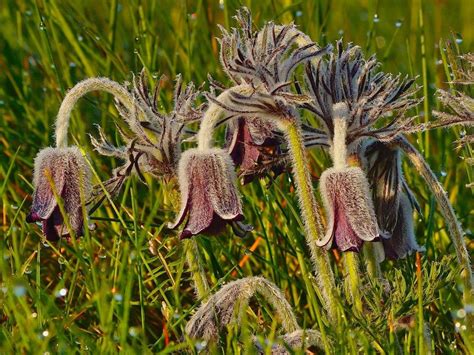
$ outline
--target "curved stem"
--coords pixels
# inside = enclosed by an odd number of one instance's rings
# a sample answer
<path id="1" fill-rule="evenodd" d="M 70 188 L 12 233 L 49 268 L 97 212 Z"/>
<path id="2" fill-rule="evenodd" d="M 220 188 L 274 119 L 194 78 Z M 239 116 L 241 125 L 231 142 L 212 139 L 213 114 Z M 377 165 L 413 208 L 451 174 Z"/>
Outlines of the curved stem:
<path id="1" fill-rule="evenodd" d="M 226 110 L 220 105 L 215 102 L 211 102 L 202 119 L 198 133 L 197 132 L 198 149 L 207 149 L 212 148 L 213 142 L 213 132 L 218 122 L 222 115 Z M 229 102 L 229 99 L 232 93 L 242 94 L 245 95 L 250 95 L 254 89 L 252 87 L 246 84 L 241 84 L 243 85 L 236 86 L 226 90 L 219 95 L 215 100 L 223 104 L 224 105 Z"/>
<path id="2" fill-rule="evenodd" d="M 193 281 L 195 290 L 197 296 L 200 300 L 205 301 L 209 295 L 210 290 L 204 270 L 202 266 L 201 256 L 199 251 L 199 247 L 197 242 L 194 238 L 190 238 L 183 241 L 185 250 L 186 259 Z"/>
<path id="3" fill-rule="evenodd" d="M 297 122 L 288 121 L 284 132 L 287 138 L 295 182 L 306 233 L 306 240 L 311 252 L 311 256 L 317 280 L 323 296 L 324 302 L 330 318 L 333 320 L 337 319 L 337 306 L 334 292 L 335 288 L 334 276 L 331 268 L 328 255 L 326 251 L 317 246 L 316 242 L 319 236 L 324 233 L 321 221 L 320 209 L 315 197 L 307 162 L 306 151 L 304 147 L 301 130 Z"/>
<path id="4" fill-rule="evenodd" d="M 71 113 L 78 100 L 89 92 L 101 90 L 101 91 L 105 91 L 113 95 L 131 111 L 134 107 L 134 101 L 133 96 L 129 93 L 127 89 L 118 83 L 107 78 L 90 78 L 77 83 L 72 89 L 68 91 L 61 104 L 56 121 L 56 125 L 55 134 L 57 147 L 66 147 L 68 143 L 67 140 L 67 135 Z"/>
<path id="5" fill-rule="evenodd" d="M 423 157 L 409 141 L 404 137 L 399 137 L 395 142 L 405 153 L 413 165 L 421 174 L 427 183 L 433 193 L 450 232 L 451 238 L 455 248 L 458 261 L 462 269 L 461 276 L 464 288 L 463 293 L 463 299 L 464 305 L 473 305 L 473 288 L 472 271 L 469 254 L 463 236 L 463 231 L 445 191 L 433 172 Z M 472 318 L 469 322 L 469 329 L 474 333 Z"/>

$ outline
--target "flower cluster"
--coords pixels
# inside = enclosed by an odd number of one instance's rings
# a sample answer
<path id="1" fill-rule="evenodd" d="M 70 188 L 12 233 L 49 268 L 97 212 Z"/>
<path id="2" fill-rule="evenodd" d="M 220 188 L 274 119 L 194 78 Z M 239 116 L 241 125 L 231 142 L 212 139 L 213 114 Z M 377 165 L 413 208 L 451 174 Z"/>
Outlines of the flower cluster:
<path id="1" fill-rule="evenodd" d="M 166 183 L 172 180 L 178 182 L 181 195 L 181 208 L 171 229 L 181 229 L 180 238 L 185 239 L 201 234 L 214 235 L 222 233 L 228 224 L 238 236 L 243 236 L 253 228 L 242 223 L 245 211 L 236 182 L 238 175 L 245 184 L 271 173 L 275 177 L 291 167 L 306 235 L 321 293 L 330 318 L 337 318 L 334 296 L 336 285 L 326 249 L 334 248 L 346 254 L 347 273 L 352 279 L 351 291 L 354 298 L 358 279 L 354 255 L 362 249 L 365 242 L 381 242 L 387 259 L 402 259 L 414 251 L 422 251 L 415 238 L 413 214 L 418 205 L 403 175 L 401 161 L 405 154 L 433 191 L 452 233 L 458 259 L 464 268 L 470 271 L 469 258 L 455 214 L 441 186 L 420 153 L 409 143 L 405 135 L 433 128 L 472 123 L 472 99 L 460 93 L 440 92 L 440 99 L 452 108 L 454 114 L 436 113 L 438 121 L 418 125 L 409 110 L 419 103 L 414 79 L 382 72 L 374 55 L 365 60 L 360 47 L 338 41 L 335 46 L 320 47 L 294 25 L 276 25 L 271 21 L 255 32 L 250 12 L 243 8 L 236 16 L 239 27 L 230 31 L 223 29 L 220 41 L 220 61 L 231 83 L 228 87 L 210 78 L 211 89 L 202 96 L 192 83 L 184 86 L 179 75 L 176 80 L 173 111 L 164 114 L 157 107 L 158 85 L 151 91 L 144 71 L 134 78 L 132 88 L 104 78 L 92 78 L 81 82 L 68 92 L 60 108 L 56 126 L 56 148 L 42 149 L 35 161 L 33 205 L 27 218 L 29 222 L 41 222 L 46 239 L 57 240 L 63 236 L 82 235 L 84 216 L 93 212 L 107 196 L 116 196 L 127 178 L 135 174 L 144 182 L 147 174 Z M 117 109 L 127 128 L 117 128 L 125 145 L 113 146 L 99 126 L 99 138 L 91 137 L 92 146 L 100 154 L 121 159 L 126 163 L 114 170 L 112 177 L 92 188 L 88 165 L 77 147 L 67 147 L 67 133 L 71 111 L 79 98 L 92 90 L 102 90 L 115 95 Z M 246 305 L 254 293 L 261 293 L 281 314 L 287 333 L 282 339 L 296 348 L 302 346 L 303 331 L 298 327 L 290 308 L 279 291 L 264 279 L 252 278 L 227 285 L 208 300 L 193 317 L 186 330 L 192 336 L 213 339 L 221 327 L 234 321 L 233 309 L 238 300 Z M 325 208 L 320 208 L 309 172 L 308 150 L 316 146 L 327 149 L 333 164 L 324 168 L 319 180 L 319 192 Z M 224 147 L 214 147 L 213 133 L 218 125 L 226 125 L 226 141 Z M 466 300 L 471 293 L 472 279 L 465 276 Z M 187 124 L 200 125 L 195 137 Z M 182 152 L 184 141 L 198 143 Z M 202 97 L 207 103 L 195 104 Z M 319 334 L 311 333 L 315 343 Z M 314 120 L 304 121 L 309 114 Z"/>

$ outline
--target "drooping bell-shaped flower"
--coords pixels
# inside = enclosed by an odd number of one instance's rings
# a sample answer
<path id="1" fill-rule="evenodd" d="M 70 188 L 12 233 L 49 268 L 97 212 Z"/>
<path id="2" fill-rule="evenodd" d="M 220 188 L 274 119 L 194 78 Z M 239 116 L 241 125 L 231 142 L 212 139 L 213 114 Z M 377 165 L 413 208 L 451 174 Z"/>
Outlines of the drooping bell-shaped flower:
<path id="1" fill-rule="evenodd" d="M 199 234 L 217 234 L 222 231 L 226 224 L 231 223 L 236 234 L 245 234 L 250 228 L 239 222 L 244 219 L 240 198 L 236 185 L 236 178 L 231 158 L 225 150 L 214 148 L 209 149 L 189 149 L 182 154 L 178 169 L 178 175 L 181 194 L 181 210 L 175 222 L 169 227 L 173 229 L 185 222 L 180 238 L 187 238 Z"/>
<path id="2" fill-rule="evenodd" d="M 330 150 L 334 166 L 324 171 L 320 179 L 320 189 L 328 219 L 326 235 L 322 240 L 316 241 L 320 246 L 335 247 L 342 251 L 360 251 L 364 241 L 372 241 L 379 237 L 379 230 L 367 178 L 360 167 L 347 167 L 347 157 L 346 136 L 348 112 L 348 105 L 344 103 L 337 103 L 331 108 L 334 116 L 334 132 Z"/>
<path id="3" fill-rule="evenodd" d="M 372 192 L 375 210 L 379 227 L 381 231 L 382 241 L 385 251 L 386 257 L 390 259 L 397 259 L 402 258 L 414 251 L 422 251 L 423 249 L 417 244 L 414 233 L 413 216 L 413 206 L 417 206 L 416 200 L 404 179 L 401 167 L 401 153 L 398 148 L 379 141 L 374 141 L 367 145 L 365 152 L 367 174 Z"/>
<path id="4" fill-rule="evenodd" d="M 77 237 L 83 234 L 83 216 L 81 200 L 81 194 L 86 202 L 91 192 L 90 183 L 90 172 L 87 164 L 79 149 L 74 146 L 63 148 L 46 148 L 40 151 L 35 159 L 34 170 L 34 185 L 33 204 L 26 219 L 27 223 L 42 222 L 43 233 L 48 240 L 55 241 L 62 237 L 70 234 L 59 208 L 58 202 L 53 191 L 53 187 L 61 199 L 72 230 Z"/>
<path id="5" fill-rule="evenodd" d="M 272 172 L 275 177 L 284 171 L 285 160 L 281 145 L 284 138 L 276 133 L 277 128 L 273 125 L 271 121 L 267 121 L 256 118 L 252 119 L 242 117 L 236 119 L 229 123 L 226 136 L 228 152 L 232 158 L 235 165 L 239 167 L 239 175 L 243 184 L 251 182 L 254 178 L 263 176 L 267 173 Z"/>
<path id="6" fill-rule="evenodd" d="M 382 238 L 382 242 L 386 258 L 391 259 L 400 259 L 405 257 L 415 251 L 421 252 L 426 250 L 424 248 L 419 246 L 415 238 L 413 222 L 413 209 L 410 200 L 405 193 L 401 193 L 396 224 L 390 238 L 386 239 Z"/>
<path id="7" fill-rule="evenodd" d="M 362 170 L 357 167 L 349 167 L 345 168 L 329 168 L 322 173 L 320 180 L 320 189 L 324 205 L 328 215 L 327 228 L 325 237 L 317 242 L 319 246 L 324 246 L 328 248 L 334 247 L 342 251 L 360 251 L 364 241 L 372 241 L 379 237 L 379 233 L 375 214 L 366 177 Z"/>

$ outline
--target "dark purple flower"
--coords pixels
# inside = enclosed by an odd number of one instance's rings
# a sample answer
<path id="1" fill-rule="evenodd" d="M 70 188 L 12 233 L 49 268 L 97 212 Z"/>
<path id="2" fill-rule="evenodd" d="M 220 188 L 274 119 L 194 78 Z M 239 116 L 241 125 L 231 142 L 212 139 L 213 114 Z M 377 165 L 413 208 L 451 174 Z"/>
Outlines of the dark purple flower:
<path id="1" fill-rule="evenodd" d="M 49 241 L 55 241 L 64 236 L 68 236 L 70 232 L 65 224 L 52 188 L 52 183 L 58 195 L 62 198 L 64 209 L 68 217 L 72 229 L 77 237 L 83 234 L 83 216 L 81 200 L 81 191 L 86 201 L 90 194 L 90 172 L 85 160 L 78 148 L 73 146 L 65 148 L 46 148 L 40 151 L 35 159 L 33 204 L 26 219 L 27 223 L 42 222 L 43 233 Z"/>
<path id="2" fill-rule="evenodd" d="M 372 191 L 374 205 L 378 223 L 382 236 L 382 241 L 387 259 L 393 259 L 403 258 L 413 251 L 424 251 L 417 243 L 414 235 L 413 216 L 413 206 L 417 206 L 416 200 L 404 179 L 401 167 L 401 153 L 398 148 L 391 146 L 390 144 L 374 141 L 367 146 L 365 150 L 365 156 L 367 159 L 367 175 Z"/>
<path id="3" fill-rule="evenodd" d="M 282 152 L 281 146 L 282 142 L 282 138 L 275 133 L 276 128 L 271 122 L 256 118 L 238 118 L 229 123 L 227 134 L 227 145 L 228 151 L 233 160 L 234 164 L 239 167 L 239 175 L 243 184 L 251 182 L 254 178 L 263 176 L 267 173 L 272 172 L 274 177 L 283 172 L 285 163 L 285 156 Z"/>
<path id="4" fill-rule="evenodd" d="M 231 223 L 236 234 L 245 234 L 250 228 L 239 222 L 244 219 L 240 200 L 235 181 L 235 174 L 231 158 L 225 150 L 213 148 L 208 150 L 190 149 L 183 153 L 179 163 L 178 174 L 181 193 L 181 210 L 175 222 L 169 227 L 173 229 L 182 224 L 188 216 L 180 237 L 187 238 L 199 234 L 215 235 L 222 232 L 227 223 Z"/>
<path id="5" fill-rule="evenodd" d="M 372 241 L 379 237 L 379 232 L 367 180 L 362 170 L 357 167 L 349 167 L 347 168 L 330 168 L 324 171 L 320 180 L 320 187 L 324 205 L 327 212 L 328 219 L 326 236 L 321 240 L 317 240 L 317 244 L 329 248 L 334 247 L 342 251 L 360 251 L 364 241 Z"/>
<path id="6" fill-rule="evenodd" d="M 401 193 L 396 225 L 389 239 L 382 239 L 382 242 L 386 258 L 394 260 L 404 258 L 409 255 L 414 251 L 420 252 L 425 251 L 425 248 L 419 246 L 415 238 L 413 222 L 413 209 L 409 199 L 405 193 Z"/>

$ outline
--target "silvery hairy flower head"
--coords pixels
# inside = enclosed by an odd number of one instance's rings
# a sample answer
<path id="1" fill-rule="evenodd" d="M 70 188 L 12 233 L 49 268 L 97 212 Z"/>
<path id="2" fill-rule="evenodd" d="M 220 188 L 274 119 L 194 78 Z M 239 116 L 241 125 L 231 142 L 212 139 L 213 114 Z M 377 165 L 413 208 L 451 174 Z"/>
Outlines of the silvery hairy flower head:
<path id="1" fill-rule="evenodd" d="M 363 171 L 357 167 L 347 167 L 343 168 L 329 168 L 322 173 L 320 180 L 320 189 L 325 209 L 328 215 L 327 228 L 326 234 L 322 240 L 318 240 L 316 244 L 329 248 L 334 247 L 341 251 L 360 251 L 364 241 L 372 241 L 379 237 L 379 231 L 372 201 L 370 197 L 370 192 L 366 177 Z"/>
<path id="2" fill-rule="evenodd" d="M 292 79 L 295 68 L 306 61 L 318 58 L 328 51 L 330 47 L 321 49 L 293 24 L 285 25 L 277 25 L 272 22 L 268 22 L 258 31 L 254 30 L 251 14 L 248 9 L 244 8 L 238 12 L 236 17 L 239 28 L 229 31 L 222 29 L 220 57 L 223 69 L 235 85 L 247 84 L 255 89 L 248 95 L 231 92 L 230 99 L 225 102 L 217 102 L 234 117 L 229 121 L 234 124 L 233 135 L 229 137 L 228 145 L 234 147 L 231 143 L 242 139 L 244 146 L 239 145 L 232 155 L 236 159 L 242 161 L 241 175 L 252 177 L 266 171 L 275 170 L 279 171 L 286 158 L 283 154 L 280 146 L 283 140 L 275 132 L 278 127 L 275 117 L 295 117 L 292 111 L 292 107 L 309 99 L 308 97 L 291 91 Z M 245 138 L 242 132 L 238 138 L 240 125 L 248 126 L 249 133 Z M 208 97 L 210 101 L 216 102 L 215 94 L 212 91 Z M 273 153 L 271 157 L 267 155 L 269 144 Z M 234 123 L 240 118 L 245 116 L 245 122 Z M 224 85 L 215 85 L 221 90 L 226 90 Z"/>
<path id="3" fill-rule="evenodd" d="M 348 105 L 350 114 L 347 123 L 347 137 L 346 142 L 349 152 L 355 151 L 361 140 L 372 137 L 381 141 L 387 141 L 392 139 L 400 133 L 410 133 L 413 129 L 412 123 L 415 117 L 405 118 L 405 111 L 418 104 L 421 100 L 414 97 L 418 87 L 413 86 L 414 80 L 400 75 L 394 76 L 378 70 L 379 65 L 374 55 L 365 60 L 359 47 L 348 44 L 345 49 L 341 39 L 336 44 L 336 50 L 321 60 L 317 64 L 307 63 L 305 73 L 305 80 L 309 95 L 313 101 L 304 103 L 300 106 L 313 113 L 318 120 L 322 130 L 326 133 L 327 139 L 331 140 L 334 133 L 334 118 L 332 108 L 335 103 L 344 102 Z M 314 138 L 318 144 L 321 140 L 321 132 L 317 131 Z M 306 136 L 309 142 L 312 138 L 309 131 Z"/>
<path id="4" fill-rule="evenodd" d="M 156 177 L 170 178 L 176 176 L 178 163 L 181 153 L 181 145 L 186 124 L 200 120 L 202 114 L 203 106 L 195 106 L 195 101 L 199 93 L 191 82 L 185 87 L 179 75 L 176 80 L 174 95 L 174 106 L 171 112 L 164 114 L 159 111 L 157 101 L 159 94 L 160 84 L 155 85 L 153 92 L 149 88 L 144 69 L 139 76 L 134 78 L 133 86 L 129 91 L 134 100 L 132 108 L 126 106 L 117 100 L 116 106 L 122 118 L 128 126 L 126 130 L 117 126 L 126 145 L 116 147 L 107 140 L 103 131 L 99 128 L 99 140 L 91 136 L 91 141 L 96 151 L 103 155 L 116 157 L 124 160 L 125 164 L 114 170 L 113 177 L 103 184 L 112 196 L 118 193 L 126 178 L 133 174 L 137 174 L 140 179 L 144 182 L 144 172 Z M 98 186 L 94 193 L 96 198 L 102 195 L 102 190 Z"/>
<path id="5" fill-rule="evenodd" d="M 87 164 L 79 149 L 74 146 L 63 148 L 53 148 L 49 147 L 41 150 L 35 159 L 34 170 L 34 184 L 33 203 L 30 211 L 25 220 L 30 223 L 41 222 L 43 233 L 48 240 L 55 241 L 64 236 L 68 236 L 70 232 L 63 219 L 53 188 L 62 200 L 63 206 L 71 227 L 77 237 L 83 234 L 83 216 L 81 200 L 81 194 L 86 201 L 90 194 L 90 172 Z"/>
<path id="6" fill-rule="evenodd" d="M 225 150 L 214 148 L 204 150 L 190 149 L 183 153 L 179 163 L 178 174 L 181 197 L 181 209 L 175 222 L 169 227 L 173 229 L 184 223 L 184 227 L 180 238 L 187 238 L 199 234 L 219 234 L 227 224 L 231 224 L 235 233 L 242 236 L 252 228 L 247 226 L 240 222 L 244 219 L 241 202 L 236 185 L 236 178 L 231 158 Z"/>
<path id="7" fill-rule="evenodd" d="M 401 153 L 397 147 L 392 146 L 388 143 L 374 141 L 367 145 L 365 149 L 366 166 L 368 179 L 372 190 L 375 210 L 379 227 L 381 230 L 382 241 L 385 251 L 386 256 L 391 259 L 403 258 L 413 251 L 423 251 L 418 245 L 415 238 L 413 222 L 413 206 L 419 207 L 416 200 L 404 179 L 401 167 Z"/>

